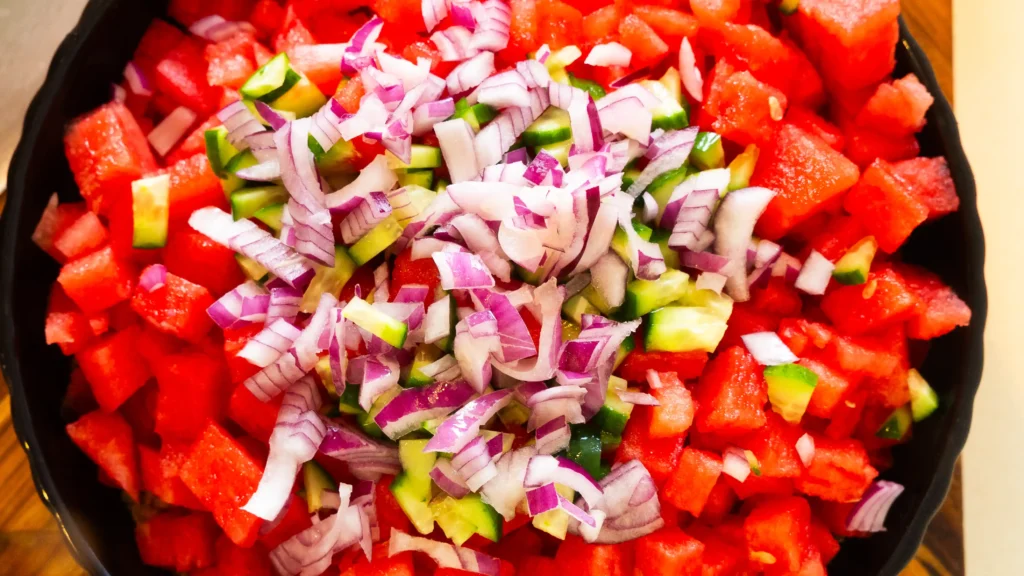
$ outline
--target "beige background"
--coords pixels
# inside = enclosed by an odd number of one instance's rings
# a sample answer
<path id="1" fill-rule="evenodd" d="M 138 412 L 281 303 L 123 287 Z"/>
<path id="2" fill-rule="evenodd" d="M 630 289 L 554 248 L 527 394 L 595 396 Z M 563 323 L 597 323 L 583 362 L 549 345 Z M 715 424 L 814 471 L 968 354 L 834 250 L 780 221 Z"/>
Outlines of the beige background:
<path id="1" fill-rule="evenodd" d="M 975 408 L 972 430 L 964 460 L 963 487 L 967 574 L 971 576 L 1015 576 L 1024 574 L 1024 459 L 1020 455 L 1024 432 L 1024 338 L 1019 331 L 1024 324 L 1024 314 L 1021 266 L 1024 261 L 1022 211 L 1024 207 L 1024 179 L 1020 173 L 1024 163 L 1024 76 L 1024 52 L 1021 42 L 1024 37 L 1024 2 L 1020 0 L 954 0 L 954 62 L 955 100 L 964 143 L 976 175 L 980 208 L 988 246 L 986 269 L 990 308 L 986 340 L 986 360 L 983 383 Z"/>

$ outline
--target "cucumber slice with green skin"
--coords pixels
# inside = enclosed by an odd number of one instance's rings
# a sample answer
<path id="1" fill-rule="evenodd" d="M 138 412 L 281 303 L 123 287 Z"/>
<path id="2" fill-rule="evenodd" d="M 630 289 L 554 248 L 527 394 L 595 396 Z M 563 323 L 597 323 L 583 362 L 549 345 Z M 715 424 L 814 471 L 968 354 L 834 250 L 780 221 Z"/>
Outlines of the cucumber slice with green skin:
<path id="1" fill-rule="evenodd" d="M 695 282 L 690 281 L 685 296 L 678 301 L 679 305 L 694 307 L 700 307 L 727 322 L 732 313 L 734 302 L 727 294 L 718 294 L 710 290 L 697 290 Z"/>
<path id="2" fill-rule="evenodd" d="M 442 179 L 437 179 L 434 188 L 435 192 L 438 194 L 445 192 L 450 183 L 448 180 L 441 178 Z"/>
<path id="3" fill-rule="evenodd" d="M 872 262 L 878 247 L 877 242 L 873 236 L 869 236 L 854 244 L 837 262 L 832 276 L 837 282 L 847 285 L 860 285 L 866 283 Z"/>
<path id="4" fill-rule="evenodd" d="M 560 540 L 564 540 L 567 533 L 570 520 L 569 514 L 560 508 L 556 508 L 537 515 L 532 518 L 532 523 L 533 527 L 554 537 Z M 555 487 L 557 492 L 563 497 L 571 501 L 573 500 L 575 493 L 573 489 L 563 485 L 555 483 Z"/>
<path id="5" fill-rule="evenodd" d="M 169 199 L 170 177 L 166 173 L 156 176 L 132 181 L 133 242 L 132 247 L 143 249 L 153 249 L 163 247 L 167 240 L 169 216 Z"/>
<path id="6" fill-rule="evenodd" d="M 282 53 L 275 56 L 255 72 L 243 85 L 239 91 L 243 97 L 254 100 L 261 100 L 265 102 L 272 102 L 281 97 L 301 81 L 302 75 L 295 71 L 290 64 L 287 54 Z"/>
<path id="7" fill-rule="evenodd" d="M 661 174 L 654 179 L 648 186 L 645 191 L 651 194 L 658 206 L 658 214 L 655 221 L 660 222 L 665 209 L 671 198 L 673 191 L 686 180 L 690 173 L 689 167 L 685 165 L 681 167 Z"/>
<path id="8" fill-rule="evenodd" d="M 438 360 L 445 354 L 441 349 L 431 344 L 422 344 L 417 347 L 413 362 L 408 377 L 405 381 L 405 387 L 422 387 L 434 383 L 434 378 L 423 373 L 421 369 Z"/>
<path id="9" fill-rule="evenodd" d="M 618 393 L 626 389 L 626 381 L 612 375 L 609 381 L 605 402 L 591 421 L 592 425 L 613 436 L 621 437 L 633 409 L 634 405 L 621 400 Z M 606 443 L 602 443 L 605 449 L 609 448 Z"/>
<path id="10" fill-rule="evenodd" d="M 392 215 L 385 219 L 349 248 L 349 254 L 357 265 L 361 266 L 366 263 L 385 250 L 401 236 L 403 228 Z"/>
<path id="11" fill-rule="evenodd" d="M 573 320 L 563 318 L 561 323 L 562 333 L 562 342 L 577 339 L 581 331 L 580 326 L 572 321 Z"/>
<path id="12" fill-rule="evenodd" d="M 690 162 L 696 167 L 702 170 L 715 169 L 725 167 L 725 156 L 724 149 L 720 135 L 713 132 L 699 132 L 689 158 Z"/>
<path id="13" fill-rule="evenodd" d="M 385 152 L 388 168 L 395 170 L 416 170 L 440 167 L 443 163 L 441 148 L 419 144 L 412 144 L 411 149 L 410 160 L 408 164 L 404 163 L 390 152 Z"/>
<path id="14" fill-rule="evenodd" d="M 344 318 L 351 321 L 361 328 L 380 338 L 389 344 L 397 348 L 402 348 L 405 342 L 408 329 L 407 325 L 374 308 L 364 300 L 358 297 L 353 297 L 343 311 Z"/>
<path id="15" fill-rule="evenodd" d="M 759 156 L 759 149 L 756 145 L 750 144 L 743 152 L 736 156 L 729 165 L 730 175 L 731 176 L 728 191 L 738 190 L 749 186 L 750 179 L 756 166 Z"/>
<path id="16" fill-rule="evenodd" d="M 365 411 L 357 414 L 355 418 L 357 423 L 362 431 L 370 437 L 378 439 L 384 439 L 385 435 L 373 419 L 373 415 Z"/>
<path id="17" fill-rule="evenodd" d="M 602 445 L 600 435 L 600 429 L 582 425 L 573 425 L 570 443 L 566 455 L 571 460 L 577 463 L 592 476 L 598 475 L 601 463 Z"/>
<path id="18" fill-rule="evenodd" d="M 726 331 L 726 321 L 708 309 L 697 307 L 668 306 L 649 313 L 648 324 L 645 334 L 645 349 L 649 351 L 667 351 L 672 352 L 701 351 L 714 352 Z"/>
<path id="19" fill-rule="evenodd" d="M 601 435 L 602 445 L 604 450 L 610 453 L 614 453 L 620 446 L 622 441 L 621 435 L 616 435 L 602 430 Z M 610 465 L 606 462 L 602 460 L 600 473 L 600 477 L 595 477 L 594 480 L 599 480 L 605 476 L 610 472 Z"/>
<path id="20" fill-rule="evenodd" d="M 639 83 L 661 100 L 661 104 L 652 111 L 652 130 L 657 129 L 669 130 L 686 128 L 689 124 L 687 110 L 681 105 L 675 94 L 660 82 L 647 80 Z"/>
<path id="21" fill-rule="evenodd" d="M 914 422 L 918 422 L 925 419 L 937 410 L 939 406 L 939 398 L 937 394 L 915 368 L 908 371 L 908 381 L 911 397 L 911 409 Z"/>
<path id="22" fill-rule="evenodd" d="M 334 176 L 357 172 L 352 163 L 357 154 L 353 144 L 342 139 L 325 152 L 311 135 L 309 145 L 314 154 L 316 165 L 321 174 L 328 176 Z"/>
<path id="23" fill-rule="evenodd" d="M 470 105 L 465 97 L 455 103 L 455 112 L 451 119 L 464 119 L 470 126 L 474 132 L 478 132 L 482 126 L 496 117 L 498 113 L 497 109 L 487 104 L 481 103 Z"/>
<path id="24" fill-rule="evenodd" d="M 327 471 L 314 461 L 308 461 L 302 465 L 303 473 L 303 488 L 308 507 L 308 512 L 312 514 L 320 510 L 322 506 L 322 493 L 325 491 L 336 491 L 338 487 L 338 483 L 333 479 Z"/>
<path id="25" fill-rule="evenodd" d="M 292 113 L 298 118 L 310 116 L 317 112 L 327 101 L 327 97 L 323 95 L 317 86 L 300 73 L 298 82 L 280 96 L 269 103 L 276 110 Z"/>
<path id="26" fill-rule="evenodd" d="M 525 145 L 536 147 L 559 143 L 571 138 L 572 134 L 568 112 L 556 107 L 550 107 L 527 128 L 522 137 Z"/>
<path id="27" fill-rule="evenodd" d="M 601 315 L 601 311 L 588 300 L 581 293 L 575 295 L 568 299 L 563 303 L 562 310 L 563 315 L 574 321 L 577 324 L 581 324 L 583 314 Z"/>
<path id="28" fill-rule="evenodd" d="M 571 74 L 568 74 L 568 78 L 571 86 L 585 91 L 589 93 L 595 102 L 605 96 L 606 92 L 600 84 L 589 80 L 579 78 Z"/>
<path id="29" fill-rule="evenodd" d="M 275 235 L 279 234 L 282 228 L 282 218 L 285 204 L 273 204 L 259 209 L 253 213 L 253 217 L 262 222 L 273 231 Z"/>
<path id="30" fill-rule="evenodd" d="M 235 258 L 244 275 L 249 279 L 262 284 L 269 278 L 269 270 L 254 260 L 243 255 L 239 254 L 235 254 Z"/>
<path id="31" fill-rule="evenodd" d="M 434 169 L 422 169 L 403 171 L 399 171 L 396 173 L 399 185 L 402 187 L 415 185 L 427 189 L 433 188 L 435 175 Z"/>
<path id="32" fill-rule="evenodd" d="M 590 284 L 579 293 L 595 307 L 600 311 L 601 315 L 608 316 L 612 315 L 619 307 L 612 308 L 595 288 L 593 284 Z"/>
<path id="33" fill-rule="evenodd" d="M 286 189 L 282 186 L 263 186 L 259 187 L 246 188 L 233 192 L 230 199 L 233 219 L 238 220 L 253 217 L 258 210 L 268 206 L 282 204 L 288 201 L 289 195 Z"/>
<path id="34" fill-rule="evenodd" d="M 315 311 L 323 293 L 329 293 L 339 298 L 342 289 L 354 274 L 358 266 L 349 255 L 343 246 L 335 245 L 335 264 L 332 268 L 318 264 L 314 266 L 315 274 L 306 290 L 300 303 L 300 312 L 311 313 Z"/>
<path id="35" fill-rule="evenodd" d="M 400 392 L 400 389 L 396 387 L 388 390 L 376 398 L 372 404 L 369 412 L 361 412 L 356 415 L 356 420 L 362 430 L 369 435 L 375 438 L 384 439 L 385 435 L 375 421 L 375 418 L 385 406 L 389 404 Z"/>
<path id="36" fill-rule="evenodd" d="M 681 259 L 679 253 L 675 250 L 669 247 L 668 243 L 672 233 L 670 230 L 659 228 L 653 231 L 650 240 L 658 245 L 665 262 L 667 268 L 672 269 L 677 269 L 681 268 Z"/>
<path id="37" fill-rule="evenodd" d="M 364 412 L 359 405 L 358 401 L 360 388 L 359 385 L 351 384 L 347 383 L 344 391 L 339 398 L 338 409 L 341 413 L 345 414 L 356 415 Z"/>
<path id="38" fill-rule="evenodd" d="M 796 364 L 783 364 L 764 368 L 764 376 L 768 386 L 768 394 L 772 409 L 788 422 L 795 424 L 800 422 L 805 412 L 818 381 L 818 375 L 806 367 Z"/>
<path id="39" fill-rule="evenodd" d="M 637 161 L 634 159 L 627 164 L 623 171 L 623 181 L 621 190 L 625 191 L 633 184 L 642 172 L 637 166 Z"/>
<path id="40" fill-rule="evenodd" d="M 641 317 L 657 309 L 668 305 L 684 297 L 686 292 L 689 288 L 689 276 L 684 272 L 677 270 L 668 270 L 657 280 L 651 280 L 635 279 L 627 284 L 625 299 L 622 309 L 624 318 L 631 320 Z"/>
<path id="41" fill-rule="evenodd" d="M 635 337 L 631 335 L 624 340 L 617 351 L 615 360 L 613 364 L 613 371 L 618 369 L 625 360 L 628 355 L 635 350 L 636 346 Z"/>
<path id="42" fill-rule="evenodd" d="M 315 370 L 319 378 L 321 383 L 330 394 L 337 397 L 337 392 L 334 386 L 330 364 L 330 360 L 329 356 L 324 356 L 319 358 L 315 366 Z"/>
<path id="43" fill-rule="evenodd" d="M 460 499 L 455 499 L 443 493 L 433 500 L 430 505 L 435 520 L 445 534 L 455 545 L 460 546 L 476 533 L 493 542 L 498 542 L 501 538 L 503 530 L 503 518 L 489 505 L 483 502 L 479 494 L 470 494 Z"/>
<path id="44" fill-rule="evenodd" d="M 233 157 L 225 166 L 225 175 L 221 179 L 222 187 L 228 200 L 232 193 L 246 186 L 248 182 L 235 175 L 236 171 L 253 166 L 259 163 L 258 161 L 250 150 L 246 151 Z"/>
<path id="45" fill-rule="evenodd" d="M 616 227 L 611 243 L 610 247 L 623 261 L 628 263 L 630 260 L 629 253 L 627 249 L 628 243 L 628 238 L 626 234 L 620 227 Z M 638 221 L 633 220 L 632 225 L 637 234 L 644 240 L 650 240 L 653 233 L 653 229 Z"/>
<path id="46" fill-rule="evenodd" d="M 232 145 L 228 140 L 228 130 L 223 126 L 218 126 L 205 132 L 204 137 L 208 159 L 210 163 L 211 168 L 218 177 L 223 177 L 225 174 L 225 168 L 228 162 L 238 154 L 239 150 Z"/>
<path id="47" fill-rule="evenodd" d="M 677 102 L 689 112 L 689 106 L 687 101 L 683 98 L 682 89 L 682 82 L 680 72 L 674 67 L 669 67 L 664 74 L 658 81 L 666 90 L 675 102 Z"/>
<path id="48" fill-rule="evenodd" d="M 912 425 L 913 419 L 912 409 L 908 404 L 895 409 L 892 413 L 875 434 L 876 437 L 889 440 L 901 440 L 906 437 Z"/>
<path id="49" fill-rule="evenodd" d="M 540 149 L 545 151 L 559 161 L 560 165 L 564 170 L 568 165 L 568 156 L 573 143 L 572 138 L 564 141 L 531 148 L 531 154 L 534 158 Z"/>
<path id="50" fill-rule="evenodd" d="M 781 13 L 785 15 L 790 15 L 794 14 L 798 10 L 799 4 L 799 0 L 781 0 L 779 8 Z"/>
<path id="51" fill-rule="evenodd" d="M 399 442 L 399 456 L 403 471 L 391 482 L 390 489 L 398 503 L 419 533 L 428 534 L 434 529 L 434 515 L 429 505 L 432 493 L 432 482 L 429 475 L 436 461 L 436 453 L 423 453 L 428 440 L 416 440 L 403 440 Z"/>

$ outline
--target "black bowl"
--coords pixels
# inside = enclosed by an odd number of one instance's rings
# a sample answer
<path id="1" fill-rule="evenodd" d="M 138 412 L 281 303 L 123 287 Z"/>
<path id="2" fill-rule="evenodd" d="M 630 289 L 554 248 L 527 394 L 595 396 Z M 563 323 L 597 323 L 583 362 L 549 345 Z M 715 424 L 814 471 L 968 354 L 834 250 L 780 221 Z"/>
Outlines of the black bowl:
<path id="1" fill-rule="evenodd" d="M 62 138 L 67 122 L 109 100 L 111 81 L 119 78 L 148 22 L 164 10 L 166 2 L 130 0 L 94 0 L 87 6 L 80 22 L 58 49 L 45 82 L 29 108 L 22 138 L 12 161 L 0 252 L 0 292 L 3 370 L 11 388 L 14 427 L 29 457 L 38 492 L 61 526 L 69 547 L 82 566 L 96 575 L 160 573 L 141 564 L 134 542 L 132 520 L 118 493 L 97 483 L 95 467 L 66 436 L 60 406 L 68 382 L 69 362 L 56 347 L 44 344 L 44 320 L 49 288 L 58 274 L 58 266 L 29 240 L 50 194 L 56 190 L 64 201 L 78 196 L 63 153 Z M 865 540 L 848 540 L 828 569 L 832 575 L 896 575 L 913 557 L 929 522 L 945 499 L 955 462 L 966 440 L 983 362 L 983 333 L 987 304 L 983 274 L 984 242 L 976 205 L 975 183 L 959 140 L 956 121 L 924 54 L 901 24 L 901 41 L 897 49 L 899 75 L 914 71 L 936 98 L 920 140 L 923 155 L 947 157 L 962 204 L 958 213 L 921 227 L 903 250 L 906 259 L 939 273 L 969 304 L 974 312 L 972 324 L 934 342 L 921 372 L 942 397 L 940 411 L 914 429 L 914 442 L 895 451 L 896 466 L 885 476 L 908 487 L 888 517 L 888 532 Z"/>

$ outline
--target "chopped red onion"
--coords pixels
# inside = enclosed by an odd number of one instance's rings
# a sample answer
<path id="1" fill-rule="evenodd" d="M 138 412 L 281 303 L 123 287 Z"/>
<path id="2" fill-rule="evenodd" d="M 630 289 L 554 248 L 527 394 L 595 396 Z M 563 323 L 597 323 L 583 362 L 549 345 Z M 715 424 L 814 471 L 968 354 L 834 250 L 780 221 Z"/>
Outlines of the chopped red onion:
<path id="1" fill-rule="evenodd" d="M 808 294 L 815 295 L 823 295 L 827 288 L 833 272 L 835 268 L 834 264 L 818 252 L 813 249 L 805 261 L 795 282 L 795 287 L 800 290 Z"/>
<path id="2" fill-rule="evenodd" d="M 638 391 L 626 390 L 618 393 L 619 398 L 624 402 L 636 405 L 657 406 L 661 403 L 652 395 Z"/>
<path id="3" fill-rule="evenodd" d="M 471 31 L 462 26 L 454 25 L 442 31 L 435 32 L 429 37 L 440 53 L 443 61 L 447 62 L 464 60 L 477 55 L 479 51 L 471 46 L 473 35 Z"/>
<path id="4" fill-rule="evenodd" d="M 445 458 L 437 458 L 434 468 L 430 471 L 430 477 L 439 488 L 453 498 L 460 499 L 468 495 L 470 491 L 464 480 L 459 473 L 455 471 L 451 464 L 451 461 Z"/>
<path id="5" fill-rule="evenodd" d="M 516 516 L 516 510 L 519 504 L 525 497 L 525 489 L 524 484 L 526 469 L 531 459 L 536 453 L 536 449 L 531 446 L 524 446 L 504 454 L 495 462 L 496 476 L 482 487 L 480 491 L 482 500 L 491 506 L 509 522 Z"/>
<path id="6" fill-rule="evenodd" d="M 372 191 L 390 192 L 397 182 L 397 176 L 388 166 L 387 158 L 382 153 L 362 169 L 355 180 L 339 190 L 325 196 L 325 204 L 333 214 L 345 215 L 355 208 L 362 199 L 367 198 Z"/>
<path id="7" fill-rule="evenodd" d="M 464 214 L 454 217 L 449 225 L 459 232 L 468 248 L 484 262 L 490 272 L 503 281 L 508 282 L 511 278 L 511 266 L 501 249 L 497 235 L 487 224 L 484 220 L 474 214 Z"/>
<path id="8" fill-rule="evenodd" d="M 456 95 L 464 93 L 477 87 L 495 71 L 493 52 L 482 52 L 455 67 L 447 77 L 446 82 L 449 94 Z"/>
<path id="9" fill-rule="evenodd" d="M 584 62 L 587 65 L 599 67 L 629 67 L 633 53 L 627 48 L 617 42 L 609 42 L 602 44 L 598 44 L 593 47 Z"/>
<path id="10" fill-rule="evenodd" d="M 681 263 L 684 267 L 697 269 L 705 272 L 709 272 L 721 274 L 728 276 L 736 265 L 727 257 L 707 252 L 685 251 L 680 253 L 681 259 Z"/>
<path id="11" fill-rule="evenodd" d="M 536 185 L 547 183 L 557 187 L 561 182 L 555 183 L 553 173 L 563 173 L 559 161 L 546 151 L 542 149 L 528 166 L 524 174 L 524 178 L 528 181 Z M 525 203 L 522 208 L 526 209 Z"/>
<path id="12" fill-rule="evenodd" d="M 457 26 L 462 26 L 471 31 L 476 28 L 476 19 L 473 13 L 472 7 L 479 6 L 468 2 L 452 2 L 450 7 L 452 22 Z"/>
<path id="13" fill-rule="evenodd" d="M 397 447 L 381 444 L 369 438 L 362 432 L 329 420 L 325 422 L 327 426 L 327 432 L 320 446 L 320 452 L 326 456 L 345 462 L 351 465 L 361 463 L 374 463 L 391 466 L 400 470 Z"/>
<path id="14" fill-rule="evenodd" d="M 252 281 L 247 281 L 224 295 L 207 309 L 207 313 L 216 324 L 223 329 L 235 329 L 266 321 L 270 301 L 270 296 L 264 288 Z"/>
<path id="15" fill-rule="evenodd" d="M 164 286 L 166 282 L 167 270 L 163 264 L 153 264 L 144 269 L 140 276 L 138 286 L 148 292 L 152 292 Z"/>
<path id="16" fill-rule="evenodd" d="M 436 301 L 428 307 L 424 321 L 424 342 L 431 344 L 450 335 L 451 325 L 451 296 L 448 295 Z"/>
<path id="17" fill-rule="evenodd" d="M 741 336 L 745 345 L 755 359 L 762 365 L 771 366 L 796 362 L 800 359 L 792 352 L 775 332 L 758 332 Z"/>
<path id="18" fill-rule="evenodd" d="M 703 80 L 701 72 L 696 63 L 696 58 L 692 47 L 688 39 L 685 36 L 682 40 L 679 52 L 679 67 L 682 83 L 688 94 L 697 102 L 702 102 L 703 94 Z"/>
<path id="19" fill-rule="evenodd" d="M 530 105 L 530 98 L 526 80 L 516 70 L 510 70 L 492 76 L 481 82 L 477 88 L 469 97 L 471 103 L 479 102 L 501 109 L 512 107 L 525 107 Z"/>
<path id="20" fill-rule="evenodd" d="M 752 187 L 731 192 L 723 199 L 717 211 L 714 224 L 715 242 L 715 251 L 720 255 L 728 258 L 733 262 L 726 288 L 735 301 L 742 302 L 749 299 L 749 291 L 745 269 L 746 250 L 751 238 L 756 222 L 776 193 L 768 188 Z"/>
<path id="21" fill-rule="evenodd" d="M 720 295 L 728 279 L 725 275 L 713 272 L 708 272 L 704 271 L 698 276 L 695 285 L 697 290 L 710 290 Z"/>
<path id="22" fill-rule="evenodd" d="M 471 314 L 459 322 L 456 328 L 456 335 L 454 341 L 454 355 L 458 362 L 463 375 L 477 392 L 482 392 L 490 382 L 492 373 L 490 355 L 500 350 L 500 340 L 497 334 L 497 322 L 491 311 L 485 310 Z"/>
<path id="23" fill-rule="evenodd" d="M 481 6 L 476 18 L 476 24 L 470 44 L 471 48 L 481 50 L 501 51 L 507 47 L 510 36 L 511 10 L 507 4 L 500 0 L 485 0 Z"/>
<path id="24" fill-rule="evenodd" d="M 544 111 L 549 105 L 548 94 L 541 90 L 530 90 L 530 107 L 508 108 L 482 129 L 475 139 L 474 147 L 477 166 L 484 167 L 498 163 L 502 157 L 515 143 L 520 136 Z"/>
<path id="25" fill-rule="evenodd" d="M 441 287 L 445 290 L 479 288 L 489 288 L 495 285 L 493 277 L 479 256 L 469 253 L 462 252 L 456 253 L 450 252 L 434 253 L 432 258 L 437 266 L 441 276 Z"/>
<path id="26" fill-rule="evenodd" d="M 477 161 L 474 145 L 474 137 L 473 130 L 465 120 L 460 118 L 446 121 L 435 124 L 433 128 L 438 140 L 447 167 L 454 183 L 462 182 L 476 178 L 480 171 Z"/>
<path id="27" fill-rule="evenodd" d="M 526 82 L 528 88 L 534 88 L 547 89 L 551 81 L 549 72 L 542 62 L 535 60 L 525 60 L 516 63 L 516 69 L 522 76 Z"/>
<path id="28" fill-rule="evenodd" d="M 429 102 L 416 107 L 413 112 L 413 129 L 412 134 L 415 136 L 421 136 L 431 131 L 436 124 L 453 115 L 455 110 L 454 100 L 450 97 L 442 100 Z"/>
<path id="29" fill-rule="evenodd" d="M 497 330 L 500 340 L 501 346 L 496 356 L 501 362 L 510 362 L 533 356 L 538 352 L 520 312 L 514 307 L 509 299 L 505 294 L 491 290 L 481 289 L 475 289 L 470 292 L 479 307 L 490 311 L 496 319 Z"/>
<path id="30" fill-rule="evenodd" d="M 642 205 L 642 210 L 640 216 L 642 222 L 646 224 L 653 224 L 657 218 L 659 207 L 656 201 L 651 194 L 645 192 L 641 195 Z"/>
<path id="31" fill-rule="evenodd" d="M 530 490 L 527 493 L 527 510 L 532 517 L 551 510 L 560 509 L 568 514 L 573 519 L 592 528 L 599 529 L 599 521 L 593 516 L 580 508 L 558 493 L 553 482 Z"/>
<path id="32" fill-rule="evenodd" d="M 266 322 L 268 325 L 281 318 L 289 323 L 294 323 L 298 315 L 303 294 L 302 292 L 288 286 L 274 288 L 270 290 L 269 303 Z"/>
<path id="33" fill-rule="evenodd" d="M 288 119 L 269 105 L 261 101 L 257 100 L 253 104 L 259 117 L 263 119 L 275 131 L 283 127 L 288 121 Z"/>
<path id="34" fill-rule="evenodd" d="M 193 111 L 183 106 L 179 106 L 169 114 L 147 135 L 147 139 L 157 153 L 161 156 L 165 156 L 181 139 L 189 130 L 198 116 Z"/>
<path id="35" fill-rule="evenodd" d="M 594 481 L 584 469 L 574 462 L 565 458 L 558 458 L 546 455 L 537 455 L 531 459 L 527 468 L 524 483 L 525 487 L 537 487 L 551 483 L 557 483 L 572 488 L 579 493 L 591 508 L 595 508 L 599 506 L 604 496 L 602 488 Z"/>
<path id="36" fill-rule="evenodd" d="M 148 80 L 141 67 L 133 62 L 129 62 L 126 66 L 123 75 L 129 89 L 134 95 L 148 97 L 153 95 L 152 88 Z"/>
<path id="37" fill-rule="evenodd" d="M 795 447 L 802 462 L 805 467 L 809 467 L 813 461 L 816 452 L 814 438 L 805 432 L 797 441 Z"/>
<path id="38" fill-rule="evenodd" d="M 632 222 L 632 201 L 629 196 L 621 193 L 616 193 L 615 200 L 618 207 L 618 220 L 619 228 L 623 230 L 627 237 L 627 252 L 629 256 L 631 268 L 638 278 L 652 280 L 659 278 L 667 269 L 659 246 L 640 237 L 633 227 Z"/>
<path id="39" fill-rule="evenodd" d="M 356 242 L 391 214 L 392 208 L 386 195 L 382 192 L 371 192 L 367 197 L 362 199 L 358 206 L 343 219 L 340 225 L 343 243 L 351 245 Z"/>
<path id="40" fill-rule="evenodd" d="M 650 75 L 651 71 L 650 67 L 645 66 L 611 82 L 609 85 L 612 88 L 621 88 L 627 86 L 636 81 Z"/>
<path id="41" fill-rule="evenodd" d="M 218 15 L 211 15 L 200 19 L 193 23 L 189 28 L 192 33 L 211 42 L 220 42 L 231 38 L 240 33 L 256 33 L 255 28 L 248 22 L 242 21 L 238 22 L 228 21 Z"/>
<path id="42" fill-rule="evenodd" d="M 784 278 L 786 282 L 792 284 L 796 281 L 802 268 L 802 263 L 794 257 L 784 252 L 783 252 L 772 267 L 772 276 Z"/>
<path id="43" fill-rule="evenodd" d="M 723 454 L 723 467 L 722 472 L 743 484 L 751 472 L 751 467 L 748 459 L 745 453 L 742 449 L 734 447 L 728 447 Z"/>
<path id="44" fill-rule="evenodd" d="M 548 455 L 560 452 L 568 448 L 571 438 L 571 432 L 567 420 L 565 416 L 559 416 L 549 420 L 535 430 L 537 454 Z"/>
<path id="45" fill-rule="evenodd" d="M 394 360 L 383 356 L 367 357 L 363 371 L 363 377 L 360 388 L 359 403 L 364 410 L 369 411 L 376 398 L 398 386 L 400 372 L 398 363 Z"/>
<path id="46" fill-rule="evenodd" d="M 701 235 L 706 231 L 711 218 L 712 212 L 719 199 L 719 191 L 714 189 L 693 190 L 680 202 L 674 226 L 668 243 L 669 247 L 677 250 L 686 249 L 692 250 L 698 243 Z M 663 225 L 668 223 L 664 217 L 662 221 Z M 666 216 L 669 211 L 666 207 Z"/>
<path id="47" fill-rule="evenodd" d="M 331 370 L 332 383 L 335 394 L 340 395 L 344 393 L 346 387 L 347 353 L 345 345 L 346 335 L 346 321 L 343 316 L 343 308 L 337 307 L 331 310 L 327 332 L 330 336 L 327 344 L 329 365 Z"/>
<path id="48" fill-rule="evenodd" d="M 228 131 L 228 141 L 240 151 L 246 150 L 252 146 L 256 154 L 254 143 L 259 135 L 264 137 L 259 141 L 261 150 L 267 148 L 272 148 L 273 144 L 265 141 L 268 136 L 272 139 L 273 133 L 265 133 L 265 128 L 242 101 L 237 101 L 218 111 L 217 116 Z M 263 161 L 271 159 L 269 155 L 262 158 L 257 154 L 258 160 Z"/>
<path id="49" fill-rule="evenodd" d="M 883 480 L 877 480 L 869 487 L 859 502 L 854 506 L 846 523 L 847 530 L 854 532 L 863 532 L 874 533 L 886 531 L 884 524 L 886 517 L 893 503 L 904 490 L 903 486 L 897 483 Z"/>
<path id="50" fill-rule="evenodd" d="M 450 568 L 483 574 L 487 576 L 499 576 L 500 562 L 494 558 L 467 548 L 463 548 L 447 543 L 420 537 L 413 537 L 393 527 L 389 539 L 389 556 L 394 556 L 401 553 L 409 551 L 425 553 L 433 559 L 440 568 Z"/>
<path id="51" fill-rule="evenodd" d="M 255 336 L 247 342 L 237 356 L 258 367 L 264 368 L 270 365 L 289 349 L 301 331 L 283 318 L 273 321 L 268 321 L 267 325 Z"/>
<path id="52" fill-rule="evenodd" d="M 455 382 L 439 382 L 427 387 L 406 389 L 401 392 L 375 416 L 374 420 L 388 437 L 395 440 L 416 429 L 425 421 L 446 416 L 460 407 L 474 395 L 474 389 L 465 381 Z"/>
<path id="53" fill-rule="evenodd" d="M 376 93 L 370 93 L 361 100 L 359 109 L 355 114 L 346 118 L 339 124 L 338 128 L 343 138 L 348 141 L 364 134 L 368 135 L 377 130 L 386 123 L 389 116 L 389 110 Z"/>
<path id="54" fill-rule="evenodd" d="M 244 180 L 262 182 L 271 182 L 281 178 L 281 167 L 278 160 L 269 160 L 252 166 L 240 169 L 234 174 Z"/>
<path id="55" fill-rule="evenodd" d="M 660 503 L 657 496 L 657 488 L 649 473 L 637 459 L 627 463 L 614 466 L 612 470 L 600 483 L 604 497 L 598 509 L 588 507 L 587 512 L 597 518 L 603 518 L 597 513 L 603 513 L 604 522 L 597 529 L 589 530 L 587 526 L 571 525 L 570 530 L 582 534 L 587 542 L 611 544 L 625 542 L 653 532 L 665 525 L 660 513 Z M 583 499 L 579 499 L 577 505 L 583 504 Z"/>
<path id="56" fill-rule="evenodd" d="M 651 160 L 627 191 L 633 197 L 639 196 L 656 177 L 663 173 L 677 168 L 687 160 L 695 142 L 698 131 L 698 127 L 690 127 L 677 131 L 670 131 L 655 140 L 647 154 Z"/>
<path id="57" fill-rule="evenodd" d="M 561 328 L 560 311 L 564 296 L 555 279 L 550 279 L 534 291 L 533 308 L 537 310 L 542 321 L 538 352 L 536 357 L 508 363 L 495 361 L 493 366 L 502 373 L 522 381 L 544 381 L 554 376 L 557 360 L 557 356 L 561 343 Z"/>
<path id="58" fill-rule="evenodd" d="M 443 422 L 425 448 L 424 452 L 440 452 L 455 453 L 461 451 L 480 431 L 480 427 L 496 415 L 498 411 L 508 405 L 512 399 L 512 390 L 501 390 L 480 397 L 468 403 Z"/>

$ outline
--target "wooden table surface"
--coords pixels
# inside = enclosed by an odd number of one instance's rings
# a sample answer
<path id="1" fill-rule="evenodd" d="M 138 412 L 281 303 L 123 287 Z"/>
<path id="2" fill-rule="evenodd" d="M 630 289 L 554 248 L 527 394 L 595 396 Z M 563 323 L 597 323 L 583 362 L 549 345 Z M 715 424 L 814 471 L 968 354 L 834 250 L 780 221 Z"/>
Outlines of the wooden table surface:
<path id="1" fill-rule="evenodd" d="M 67 552 L 55 522 L 36 495 L 27 461 L 14 433 L 10 417 L 10 401 L 6 385 L 0 375 L 0 488 L 0 573 L 22 576 L 68 576 L 85 574 Z M 943 507 L 927 532 L 924 543 L 914 560 L 901 576 L 964 576 L 964 562 L 960 475 L 958 465 L 951 491 Z M 903 0 L 903 14 L 913 34 L 929 57 L 945 94 L 952 101 L 952 25 L 950 0 Z M 5 197 L 0 195 L 0 211 Z"/>

